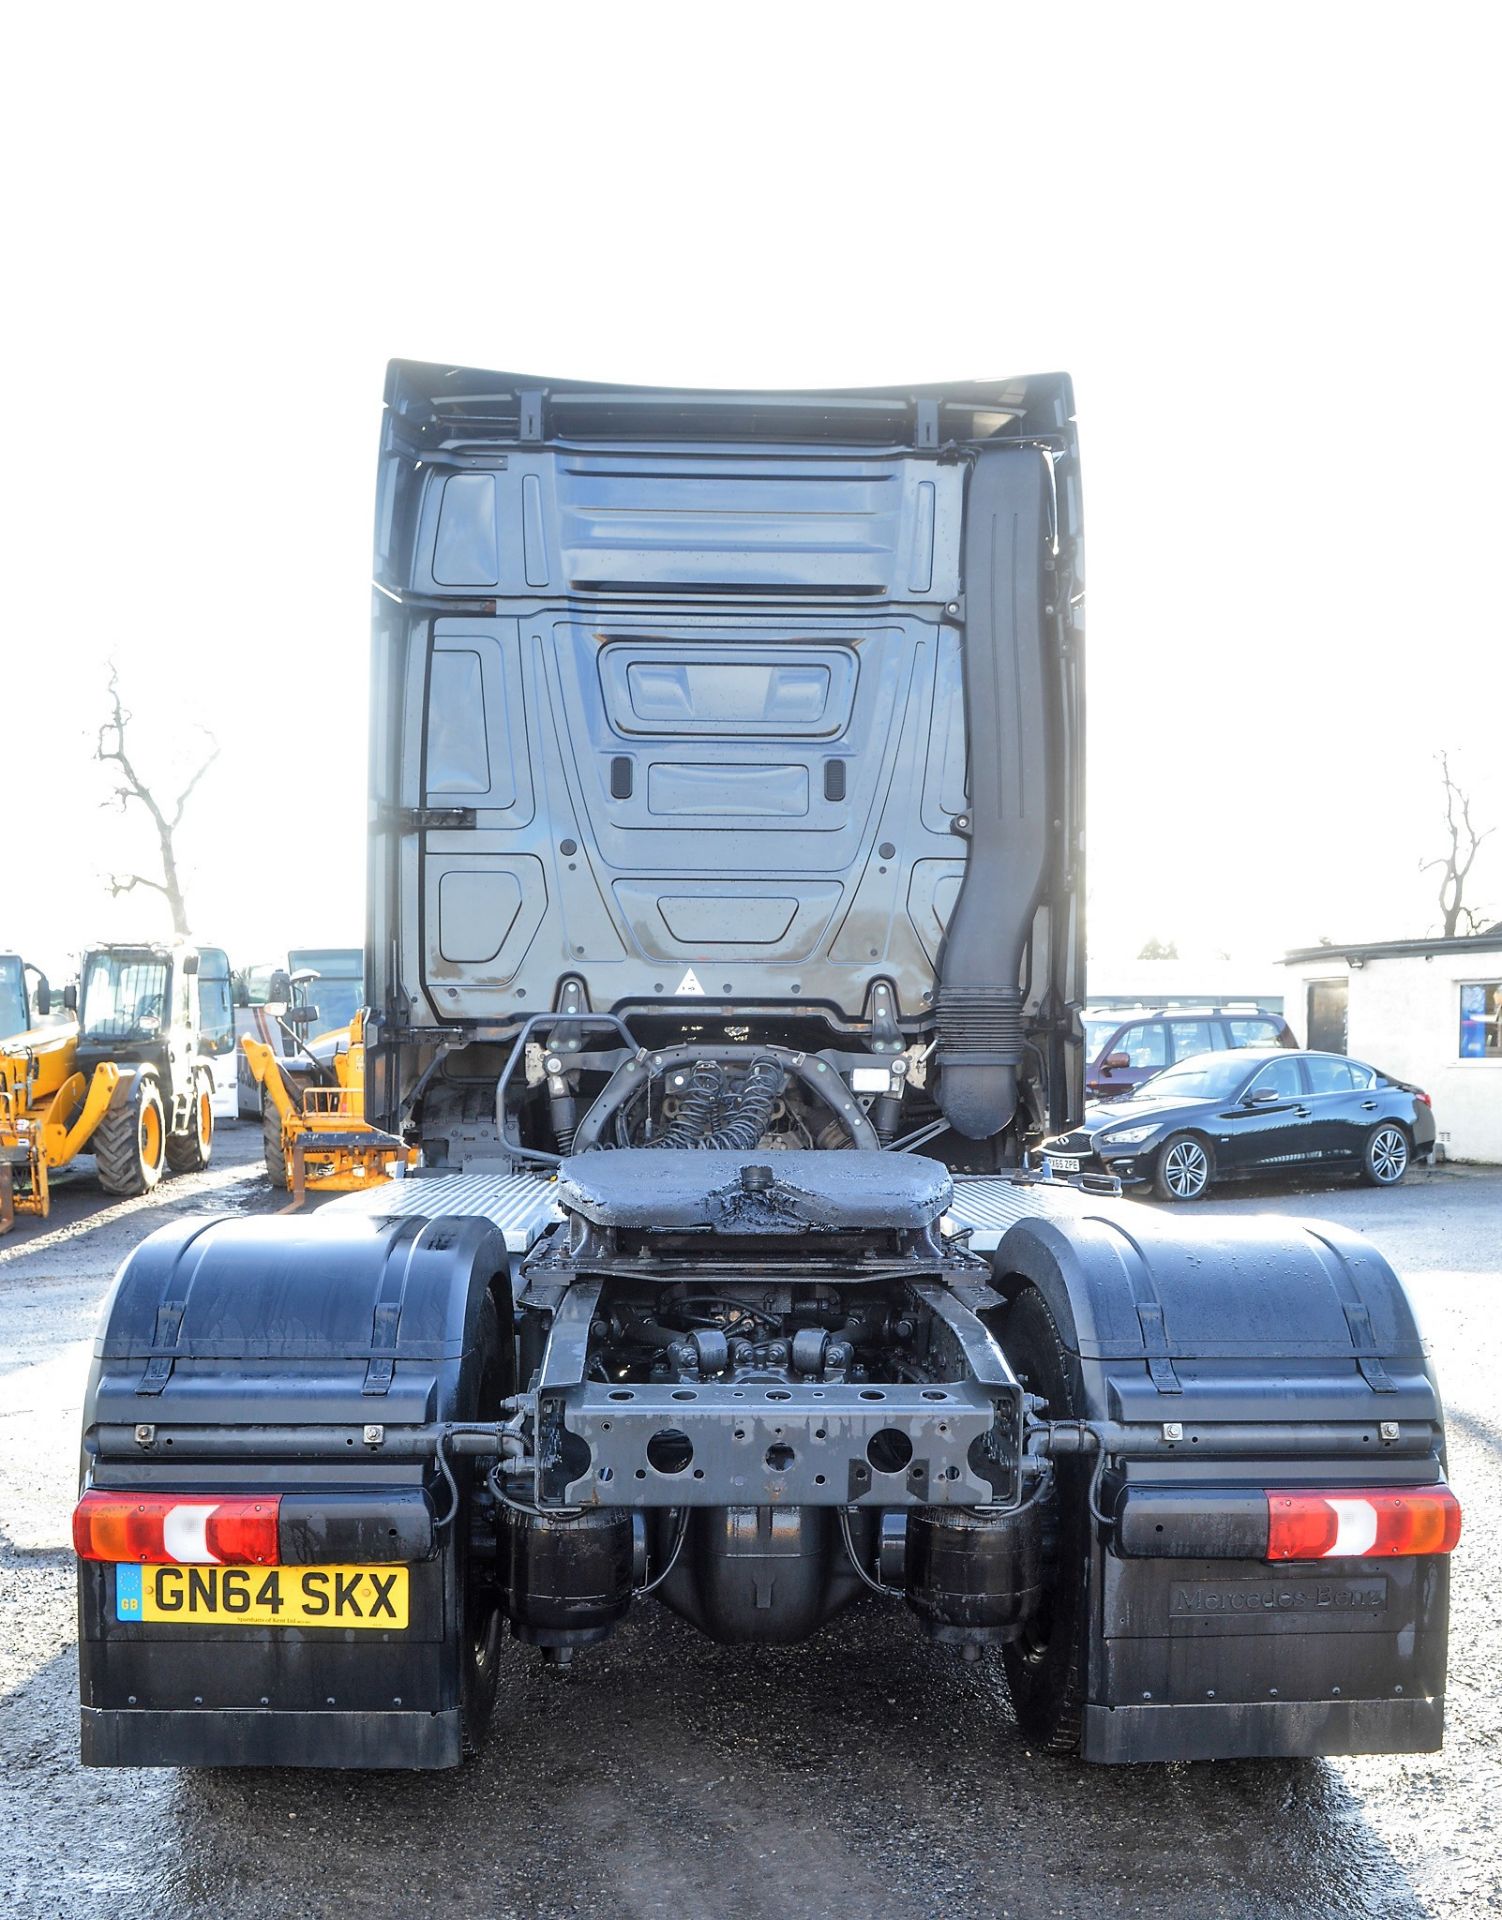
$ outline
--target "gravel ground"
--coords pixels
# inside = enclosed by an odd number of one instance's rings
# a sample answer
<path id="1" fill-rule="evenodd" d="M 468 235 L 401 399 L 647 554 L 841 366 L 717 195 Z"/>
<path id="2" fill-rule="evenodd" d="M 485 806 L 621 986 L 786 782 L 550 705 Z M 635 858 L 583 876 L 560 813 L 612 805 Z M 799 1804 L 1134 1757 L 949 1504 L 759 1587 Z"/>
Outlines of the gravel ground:
<path id="1" fill-rule="evenodd" d="M 1393 1194 L 1341 1186 L 1243 1189 L 1213 1208 L 1342 1220 L 1369 1233 L 1409 1281 L 1438 1356 L 1450 1414 L 1451 1468 L 1468 1516 L 1455 1576 L 1447 1747 L 1441 1756 L 1091 1770 L 1029 1753 L 1017 1736 L 997 1669 L 965 1666 L 929 1647 L 906 1611 L 871 1599 L 802 1648 L 718 1648 L 663 1611 L 644 1604 L 615 1638 L 565 1676 L 510 1648 L 491 1740 L 482 1758 L 455 1775 L 345 1776 L 304 1773 L 85 1772 L 77 1766 L 73 1581 L 67 1539 L 85 1358 L 95 1314 L 115 1264 L 140 1235 L 176 1211 L 274 1206 L 259 1170 L 259 1130 L 226 1127 L 209 1173 L 173 1181 L 155 1198 L 106 1206 L 87 1182 L 59 1192 L 50 1222 L 20 1224 L 0 1253 L 0 1905 L 23 1916 L 401 1916 L 433 1912 L 496 1916 L 871 1915 L 1113 1916 L 1141 1911 L 1281 1920 L 1502 1912 L 1502 1867 L 1492 1815 L 1502 1803 L 1502 1632 L 1488 1568 L 1499 1558 L 1502 1173 L 1420 1170 Z"/>

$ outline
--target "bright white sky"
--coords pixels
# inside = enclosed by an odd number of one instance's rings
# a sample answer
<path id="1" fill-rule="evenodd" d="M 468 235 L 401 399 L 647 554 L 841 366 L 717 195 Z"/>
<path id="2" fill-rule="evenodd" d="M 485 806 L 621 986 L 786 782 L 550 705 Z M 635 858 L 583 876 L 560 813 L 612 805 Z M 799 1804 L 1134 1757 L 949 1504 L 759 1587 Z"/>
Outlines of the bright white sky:
<path id="1" fill-rule="evenodd" d="M 0 636 L 0 727 L 11 883 L 0 941 L 54 965 L 88 939 L 163 927 L 153 895 L 110 901 L 101 876 L 151 859 L 144 827 L 99 810 L 104 776 L 89 758 L 113 654 L 153 772 L 212 727 L 222 747 L 183 836 L 198 931 L 242 960 L 360 936 L 369 529 L 383 363 L 392 354 L 554 374 L 685 384 L 859 384 L 1069 368 L 1080 400 L 1090 566 L 1092 946 L 1129 955 L 1155 931 L 1189 952 L 1266 958 L 1295 943 L 1415 934 L 1436 924 L 1432 880 L 1415 869 L 1442 844 L 1435 751 L 1449 746 L 1486 823 L 1502 820 L 1497 617 L 1488 586 L 1501 472 L 1495 15 L 1446 5 L 850 6 L 476 8 L 437 5 L 10 8 L 3 33 L 9 286 L 3 309 L 9 612 Z M 1474 902 L 1502 918 L 1502 832 L 1477 863 Z"/>

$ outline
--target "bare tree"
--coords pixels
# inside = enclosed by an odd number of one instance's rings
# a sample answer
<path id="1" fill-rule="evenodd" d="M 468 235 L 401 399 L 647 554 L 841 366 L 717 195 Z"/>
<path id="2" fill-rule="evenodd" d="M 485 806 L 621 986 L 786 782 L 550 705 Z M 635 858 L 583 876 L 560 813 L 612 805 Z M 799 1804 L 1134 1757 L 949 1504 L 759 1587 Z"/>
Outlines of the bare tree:
<path id="1" fill-rule="evenodd" d="M 1173 938 L 1165 942 L 1154 933 L 1140 950 L 1137 958 L 1144 961 L 1175 960 L 1179 957 L 1176 942 Z"/>
<path id="2" fill-rule="evenodd" d="M 1479 848 L 1495 829 L 1489 827 L 1478 833 L 1472 824 L 1470 795 L 1458 786 L 1448 765 L 1448 752 L 1443 751 L 1436 756 L 1440 766 L 1445 794 L 1445 814 L 1450 843 L 1448 853 L 1436 859 L 1420 863 L 1420 871 L 1442 870 L 1438 898 L 1443 920 L 1443 933 L 1446 938 L 1454 937 L 1464 916 L 1467 934 L 1482 930 L 1483 917 L 1464 902 L 1464 891 Z"/>
<path id="3" fill-rule="evenodd" d="M 112 898 L 144 886 L 165 895 L 172 917 L 175 934 L 188 935 L 190 927 L 182 886 L 175 837 L 190 797 L 220 752 L 216 739 L 207 729 L 200 729 L 212 747 L 168 811 L 136 769 L 126 746 L 126 733 L 133 716 L 123 705 L 118 684 L 118 669 L 112 662 L 108 686 L 112 713 L 98 729 L 95 759 L 118 768 L 114 790 L 105 805 L 112 805 L 123 815 L 134 801 L 149 814 L 157 835 L 162 871 L 161 880 L 136 873 L 111 875 L 108 882 Z"/>

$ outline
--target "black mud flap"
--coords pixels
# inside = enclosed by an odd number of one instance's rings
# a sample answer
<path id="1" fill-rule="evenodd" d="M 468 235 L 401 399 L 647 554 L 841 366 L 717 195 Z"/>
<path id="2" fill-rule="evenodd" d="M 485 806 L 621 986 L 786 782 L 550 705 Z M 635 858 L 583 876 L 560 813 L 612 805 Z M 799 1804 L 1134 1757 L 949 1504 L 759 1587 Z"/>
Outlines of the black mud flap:
<path id="1" fill-rule="evenodd" d="M 282 1579 L 309 1580 L 322 1598 L 341 1564 L 400 1570 L 406 1622 L 392 1629 L 358 1594 L 343 1624 L 237 1624 L 223 1609 L 194 1626 L 159 1618 L 164 1591 L 178 1604 L 188 1579 L 224 1578 L 229 1569 L 169 1569 L 169 1588 L 156 1587 L 156 1568 L 82 1560 L 79 1587 L 82 1762 L 91 1766 L 271 1766 L 440 1769 L 462 1759 L 462 1593 L 456 1525 L 438 1525 L 451 1502 L 431 1460 L 399 1445 L 403 1428 L 472 1416 L 477 1316 L 487 1288 L 509 1296 L 505 1245 L 485 1220 L 312 1220 L 241 1219 L 175 1224 L 146 1239 L 121 1268 L 102 1320 L 84 1411 L 85 1488 L 103 1492 L 280 1495 Z M 341 1456 L 330 1457 L 328 1433 L 351 1435 Z M 298 1432 L 325 1437 L 300 1449 Z"/>
<path id="2" fill-rule="evenodd" d="M 283 1766 L 345 1768 L 440 1768 L 458 1765 L 462 1756 L 457 1623 L 450 1551 L 409 1571 L 411 1626 L 399 1633 L 332 1628 L 317 1632 L 266 1628 L 140 1626 L 122 1623 L 116 1612 L 117 1567 L 91 1563 L 80 1568 L 81 1758 L 85 1766 Z"/>
<path id="3" fill-rule="evenodd" d="M 1098 1556 L 1101 1608 L 1092 1641 L 1092 1696 L 1085 1709 L 1082 1750 L 1085 1759 L 1110 1762 L 1417 1752 L 1438 1749 L 1442 1736 L 1448 1601 L 1448 1565 L 1442 1556 L 1274 1565 L 1255 1561 L 1124 1560 L 1104 1546 Z"/>
<path id="4" fill-rule="evenodd" d="M 1129 1205 L 1067 1220 L 1029 1219 L 1008 1230 L 994 1257 L 998 1286 L 1011 1297 L 1028 1284 L 1041 1293 L 1078 1368 L 1079 1413 L 1104 1435 L 1107 1464 L 1099 1486 L 1102 1520 L 1092 1530 L 1081 1752 L 1087 1760 L 1121 1762 L 1430 1751 L 1441 1743 L 1447 1643 L 1449 1561 L 1442 1555 L 1269 1562 L 1266 1490 L 1295 1487 L 1329 1491 L 1432 1486 L 1445 1480 L 1441 1404 L 1406 1293 L 1386 1261 L 1360 1237 L 1332 1227 L 1295 1227 L 1284 1221 L 1177 1222 Z"/>

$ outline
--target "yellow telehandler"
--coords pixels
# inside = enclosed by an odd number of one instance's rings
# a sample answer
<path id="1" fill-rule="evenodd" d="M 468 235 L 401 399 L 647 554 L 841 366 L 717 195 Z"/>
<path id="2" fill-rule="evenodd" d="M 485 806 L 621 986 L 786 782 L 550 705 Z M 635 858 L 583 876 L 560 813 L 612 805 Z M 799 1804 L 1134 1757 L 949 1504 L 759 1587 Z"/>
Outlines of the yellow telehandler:
<path id="1" fill-rule="evenodd" d="M 310 1045 L 288 1027 L 307 1067 L 298 1072 L 296 1058 L 280 1058 L 270 1046 L 246 1034 L 240 1042 L 254 1079 L 264 1092 L 263 1127 L 267 1171 L 274 1185 L 290 1190 L 289 1212 L 301 1207 L 308 1193 L 357 1192 L 392 1178 L 392 1168 L 416 1165 L 419 1149 L 365 1122 L 365 1015 L 363 1009 L 344 1027 L 327 1032 Z M 316 1017 L 316 1009 L 301 1008 L 302 1015 Z"/>
<path id="2" fill-rule="evenodd" d="M 99 1183 L 108 1193 L 131 1197 L 154 1189 L 164 1171 L 194 1172 L 209 1164 L 214 1126 L 215 1064 L 206 1048 L 217 1042 L 205 1032 L 199 969 L 218 965 L 219 951 L 176 944 L 98 947 L 85 953 L 81 973 L 83 1002 L 70 986 L 63 1000 L 74 1019 L 64 1024 L 36 1027 L 0 1039 L 0 1233 L 9 1230 L 18 1214 L 48 1215 L 52 1177 L 85 1150 L 93 1154 Z M 43 1019 L 51 1012 L 51 997 L 44 981 L 37 990 L 36 1011 Z"/>

